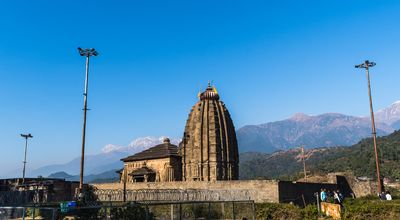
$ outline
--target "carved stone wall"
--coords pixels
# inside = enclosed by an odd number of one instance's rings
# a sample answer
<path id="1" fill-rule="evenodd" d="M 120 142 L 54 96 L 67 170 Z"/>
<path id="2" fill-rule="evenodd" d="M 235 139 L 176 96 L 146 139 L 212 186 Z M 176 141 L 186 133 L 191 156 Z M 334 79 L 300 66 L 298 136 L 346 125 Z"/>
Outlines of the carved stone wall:
<path id="1" fill-rule="evenodd" d="M 247 181 L 233 181 L 199 182 L 193 181 L 183 182 L 156 182 L 142 183 L 126 184 L 126 195 L 127 201 L 213 201 L 235 201 L 252 200 L 256 202 L 279 202 L 278 183 L 277 181 L 259 180 L 251 180 Z M 124 184 L 120 183 L 110 183 L 108 184 L 93 184 L 97 188 L 96 193 L 103 202 L 111 199 L 111 201 L 123 201 L 123 194 Z"/>
<path id="2" fill-rule="evenodd" d="M 316 203 L 315 193 L 319 192 L 323 188 L 332 191 L 338 189 L 347 197 L 352 196 L 348 193 L 352 191 L 345 186 L 336 182 L 332 183 L 293 182 L 289 181 L 260 180 L 237 180 L 233 181 L 191 181 L 169 182 L 136 183 L 126 185 L 126 194 L 128 201 L 225 201 L 238 201 L 251 200 L 257 203 L 269 202 L 276 203 L 292 203 L 302 206 L 305 204 Z M 124 184 L 118 183 L 110 183 L 106 184 L 95 184 L 94 186 L 97 188 L 96 193 L 101 199 L 108 199 L 108 194 L 112 195 L 112 201 L 122 201 L 123 197 Z"/>
<path id="3" fill-rule="evenodd" d="M 145 166 L 155 171 L 156 173 L 156 181 L 159 182 L 177 181 L 181 180 L 181 162 L 179 157 L 171 157 L 167 158 L 155 159 L 146 160 L 142 160 L 130 162 L 126 162 L 121 176 L 121 182 L 125 182 L 125 177 L 127 177 L 127 182 L 133 182 L 132 176 L 126 175 L 131 173 L 135 170 L 141 168 L 145 163 Z"/>

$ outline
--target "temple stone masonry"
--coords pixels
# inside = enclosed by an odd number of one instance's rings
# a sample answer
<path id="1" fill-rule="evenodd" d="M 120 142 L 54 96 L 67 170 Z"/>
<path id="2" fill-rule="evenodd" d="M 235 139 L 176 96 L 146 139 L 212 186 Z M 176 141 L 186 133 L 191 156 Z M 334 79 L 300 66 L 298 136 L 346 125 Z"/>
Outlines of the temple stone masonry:
<path id="1" fill-rule="evenodd" d="M 170 139 L 165 138 L 163 143 L 131 156 L 121 159 L 124 163 L 124 168 L 119 171 L 120 177 L 121 182 L 162 182 L 179 181 L 182 179 L 181 174 L 181 157 L 178 153 L 178 147 L 170 143 Z"/>
<path id="2" fill-rule="evenodd" d="M 215 88 L 209 85 L 205 92 L 199 94 L 199 100 L 192 108 L 187 121 L 181 145 L 180 153 L 182 156 L 183 181 L 205 181 L 228 180 L 237 180 L 239 175 L 238 166 L 239 161 L 238 152 L 238 148 L 235 130 L 231 117 L 226 107 L 220 98 Z"/>
<path id="3" fill-rule="evenodd" d="M 171 144 L 168 138 L 165 139 L 163 144 L 158 145 L 137 154 L 121 159 L 124 163 L 124 168 L 119 171 L 121 182 L 127 183 L 144 182 L 196 181 L 238 180 L 239 174 L 238 162 L 239 164 L 238 148 L 235 130 L 232 120 L 228 111 L 215 88 L 209 84 L 207 88 L 204 92 L 199 94 L 199 100 L 192 108 L 187 120 L 182 141 L 178 147 Z"/>

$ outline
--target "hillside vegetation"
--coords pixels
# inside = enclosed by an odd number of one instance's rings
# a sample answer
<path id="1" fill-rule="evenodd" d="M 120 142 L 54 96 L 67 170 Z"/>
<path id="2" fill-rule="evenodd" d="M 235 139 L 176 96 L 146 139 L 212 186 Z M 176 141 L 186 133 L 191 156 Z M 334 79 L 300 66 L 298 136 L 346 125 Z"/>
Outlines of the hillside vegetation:
<path id="1" fill-rule="evenodd" d="M 330 172 L 340 172 L 351 171 L 357 176 L 375 177 L 375 159 L 373 147 L 373 138 L 363 139 L 363 140 L 356 144 L 349 147 L 338 147 L 310 149 L 305 152 L 307 170 L 314 174 L 326 174 Z M 288 151 L 283 151 L 272 154 L 258 153 L 247 153 L 241 155 L 240 170 L 241 179 L 275 179 L 294 180 L 302 176 L 303 166 L 301 159 L 301 153 L 300 149 L 293 149 Z M 394 179 L 400 179 L 400 131 L 396 131 L 388 136 L 378 138 L 377 142 L 378 146 L 381 165 L 381 172 L 383 177 L 388 177 Z"/>

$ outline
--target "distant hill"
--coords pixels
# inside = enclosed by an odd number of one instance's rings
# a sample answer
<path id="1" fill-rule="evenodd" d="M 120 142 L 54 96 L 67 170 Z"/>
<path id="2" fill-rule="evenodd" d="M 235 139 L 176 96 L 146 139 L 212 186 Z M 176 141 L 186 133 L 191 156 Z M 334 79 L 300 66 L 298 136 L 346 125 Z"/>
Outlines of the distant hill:
<path id="1" fill-rule="evenodd" d="M 154 146 L 163 142 L 164 136 L 160 137 L 146 137 L 138 138 L 134 140 L 126 147 L 122 146 L 117 146 L 110 144 L 107 145 L 103 148 L 101 153 L 92 155 L 85 155 L 85 173 L 89 175 L 90 174 L 99 174 L 105 171 L 119 169 L 123 167 L 123 163 L 119 160 L 123 158 Z M 32 177 L 41 176 L 47 176 L 54 173 L 61 172 L 65 172 L 72 175 L 78 175 L 80 171 L 80 157 L 77 157 L 72 160 L 66 163 L 62 164 L 55 164 L 44 166 L 34 170 L 28 172 L 27 175 Z M 180 140 L 175 138 L 171 138 L 171 143 L 178 144 Z M 12 174 L 7 176 L 14 177 Z"/>
<path id="2" fill-rule="evenodd" d="M 280 121 L 257 125 L 246 126 L 237 130 L 238 141 L 241 152 L 252 151 L 266 152 L 269 153 L 281 150 L 286 150 L 303 145 L 308 148 L 312 148 L 328 146 L 342 146 L 351 145 L 358 142 L 363 138 L 370 136 L 371 132 L 371 127 L 370 120 L 366 118 L 343 115 L 344 114 L 331 113 L 314 116 L 310 116 L 300 113 L 287 120 Z M 386 135 L 394 131 L 393 128 L 383 123 L 377 123 L 377 131 L 379 135 Z"/>
<path id="3" fill-rule="evenodd" d="M 397 127 L 400 122 L 400 101 L 396 101 L 386 108 L 382 109 L 379 110 L 375 112 L 375 117 L 378 122 L 383 123 L 384 123 L 391 126 L 397 130 L 398 129 L 400 129 L 400 127 Z"/>
<path id="4" fill-rule="evenodd" d="M 84 177 L 84 182 L 87 183 L 96 183 L 111 182 L 115 182 L 119 181 L 119 175 L 115 172 L 118 170 L 110 170 L 105 172 L 93 175 L 93 174 L 85 176 Z M 64 172 L 57 172 L 52 174 L 51 174 L 47 177 L 51 178 L 55 178 L 64 179 L 68 181 L 79 181 L 80 179 L 79 175 L 69 175 L 68 173 Z"/>
<path id="5" fill-rule="evenodd" d="M 357 176 L 362 176 L 375 177 L 375 163 L 372 138 L 367 138 L 352 146 L 348 147 L 341 147 L 319 148 L 307 150 L 305 154 L 307 170 L 314 174 L 326 174 L 330 172 L 339 172 L 352 171 Z M 293 180 L 302 176 L 303 166 L 300 158 L 301 153 L 300 149 L 290 149 L 292 150 L 277 152 L 270 155 L 263 153 L 251 156 L 255 159 L 248 159 L 240 162 L 240 179 L 254 179 L 258 178 L 269 179 L 276 179 L 274 178 Z M 388 177 L 396 179 L 400 179 L 400 131 L 396 131 L 388 136 L 378 138 L 378 146 L 381 156 L 381 172 L 383 177 Z"/>
<path id="6" fill-rule="evenodd" d="M 68 173 L 61 171 L 63 172 L 60 172 L 54 173 L 48 176 L 48 178 L 54 178 L 63 179 L 70 180 L 75 177 L 71 175 L 68 174 Z"/>
<path id="7" fill-rule="evenodd" d="M 104 170 L 118 169 L 122 167 L 123 163 L 119 160 L 124 157 L 130 154 L 124 152 L 112 151 L 114 152 L 95 154 L 97 155 L 85 155 L 85 173 L 90 174 L 98 174 L 104 172 Z M 47 176 L 53 173 L 61 172 L 62 171 L 72 175 L 76 175 L 79 174 L 80 168 L 80 156 L 64 164 L 58 164 L 48 165 L 32 171 L 28 172 L 28 176 L 36 177 L 40 175 L 43 176 Z"/>
<path id="8" fill-rule="evenodd" d="M 332 154 L 330 159 L 323 160 L 323 163 L 316 164 L 313 166 L 313 170 L 325 173 L 335 171 L 345 171 L 349 170 L 353 171 L 355 175 L 362 176 L 375 177 L 375 156 L 373 148 L 373 141 L 371 137 L 363 140 L 349 148 L 345 148 L 339 153 Z M 388 177 L 396 179 L 400 179 L 400 131 L 396 131 L 388 136 L 377 138 L 377 144 L 379 153 L 381 169 L 381 175 L 384 177 Z"/>

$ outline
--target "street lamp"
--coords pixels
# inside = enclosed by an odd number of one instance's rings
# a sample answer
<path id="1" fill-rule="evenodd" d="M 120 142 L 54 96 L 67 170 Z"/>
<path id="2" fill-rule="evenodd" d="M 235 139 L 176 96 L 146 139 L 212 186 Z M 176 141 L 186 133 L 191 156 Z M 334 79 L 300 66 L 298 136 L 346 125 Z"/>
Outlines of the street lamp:
<path id="1" fill-rule="evenodd" d="M 85 79 L 84 98 L 84 109 L 83 107 L 84 115 L 83 121 L 82 140 L 82 150 L 81 154 L 80 173 L 80 179 L 79 190 L 82 191 L 83 186 L 84 166 L 84 160 L 85 144 L 86 126 L 87 106 L 88 85 L 89 62 L 89 60 L 90 56 L 97 56 L 98 52 L 93 48 L 81 49 L 83 48 L 78 47 L 78 51 L 80 55 L 86 57 L 86 70 Z"/>
<path id="2" fill-rule="evenodd" d="M 26 162 L 27 152 L 28 138 L 33 138 L 33 137 L 30 133 L 28 134 L 21 134 L 20 133 L 21 137 L 25 138 L 25 152 L 24 152 L 23 171 L 22 182 L 24 185 L 25 181 L 25 176 L 26 166 L 27 160 Z"/>
<path id="3" fill-rule="evenodd" d="M 374 148 L 375 155 L 376 169 L 377 176 L 378 182 L 378 192 L 382 194 L 382 189 L 380 173 L 380 169 L 378 153 L 377 149 L 376 132 L 374 114 L 372 100 L 371 90 L 370 83 L 369 68 L 375 66 L 376 64 L 375 62 L 371 62 L 367 60 L 363 63 L 355 66 L 355 68 L 362 68 L 366 70 L 366 74 L 368 85 L 368 90 L 370 109 L 372 127 L 372 131 Z"/>

